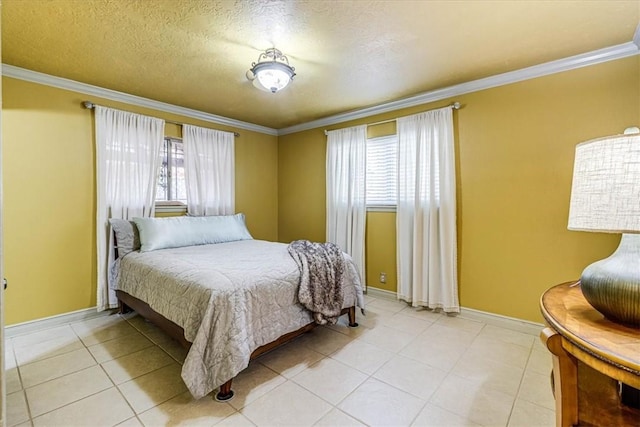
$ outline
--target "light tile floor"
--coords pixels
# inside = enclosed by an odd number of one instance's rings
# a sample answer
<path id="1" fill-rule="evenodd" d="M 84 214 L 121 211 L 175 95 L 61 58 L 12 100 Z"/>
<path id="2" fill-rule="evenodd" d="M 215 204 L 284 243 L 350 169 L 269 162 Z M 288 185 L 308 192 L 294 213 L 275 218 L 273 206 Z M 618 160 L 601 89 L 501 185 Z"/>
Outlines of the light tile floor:
<path id="1" fill-rule="evenodd" d="M 402 303 L 367 296 L 367 315 L 358 319 L 360 328 L 347 328 L 345 318 L 336 325 L 317 328 L 292 342 L 255 360 L 234 381 L 235 398 L 228 403 L 218 403 L 207 397 L 194 402 L 181 379 L 180 371 L 186 352 L 154 326 L 138 316 L 110 315 L 11 338 L 6 341 L 8 426 L 162 426 L 166 425 L 231 426 L 309 425 L 324 426 L 554 426 L 554 403 L 549 382 L 551 358 L 536 336 L 467 319 L 411 308 Z"/>

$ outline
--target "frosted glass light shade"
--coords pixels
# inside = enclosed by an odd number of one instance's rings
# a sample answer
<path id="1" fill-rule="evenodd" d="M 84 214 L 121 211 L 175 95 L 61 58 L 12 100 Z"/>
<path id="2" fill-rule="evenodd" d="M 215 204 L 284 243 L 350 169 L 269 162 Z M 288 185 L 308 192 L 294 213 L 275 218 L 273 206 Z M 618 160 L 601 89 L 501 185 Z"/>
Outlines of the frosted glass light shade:
<path id="1" fill-rule="evenodd" d="M 612 136 L 581 143 L 576 148 L 568 226 L 569 230 L 594 231 L 616 233 L 640 233 L 640 134 Z"/>
<path id="2" fill-rule="evenodd" d="M 292 78 L 295 74 L 292 68 L 286 64 L 274 61 L 256 63 L 251 71 L 254 77 L 253 76 L 254 85 L 260 89 L 275 93 L 286 87 L 290 82 Z"/>
<path id="3" fill-rule="evenodd" d="M 290 81 L 290 76 L 282 70 L 276 69 L 264 69 L 257 72 L 257 79 L 262 87 L 274 93 L 282 89 L 288 85 Z"/>
<path id="4" fill-rule="evenodd" d="M 247 78 L 259 89 L 275 93 L 283 89 L 288 85 L 295 75 L 295 68 L 289 65 L 288 58 L 282 52 L 275 48 L 269 48 L 259 55 L 258 62 L 252 63 L 252 67 L 247 72 Z"/>

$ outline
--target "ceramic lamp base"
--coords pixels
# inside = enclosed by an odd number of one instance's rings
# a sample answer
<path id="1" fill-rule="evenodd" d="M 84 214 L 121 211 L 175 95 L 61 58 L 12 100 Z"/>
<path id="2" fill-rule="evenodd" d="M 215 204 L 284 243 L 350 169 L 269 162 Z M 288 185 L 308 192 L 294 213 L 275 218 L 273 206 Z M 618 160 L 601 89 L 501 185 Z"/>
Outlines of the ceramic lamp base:
<path id="1" fill-rule="evenodd" d="M 610 257 L 596 262 L 588 266 L 582 273 L 581 282 L 582 291 L 587 301 L 597 310 L 610 320 L 640 329 L 640 235 L 634 234 L 623 234 L 619 247 Z"/>

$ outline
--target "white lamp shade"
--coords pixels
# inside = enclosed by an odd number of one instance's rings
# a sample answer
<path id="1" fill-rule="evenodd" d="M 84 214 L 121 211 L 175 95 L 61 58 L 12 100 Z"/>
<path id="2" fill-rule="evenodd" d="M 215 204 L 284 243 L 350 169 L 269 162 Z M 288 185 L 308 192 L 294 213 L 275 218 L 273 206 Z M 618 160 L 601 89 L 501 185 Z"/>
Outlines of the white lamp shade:
<path id="1" fill-rule="evenodd" d="M 622 135 L 603 138 L 581 143 L 576 148 L 568 227 L 571 230 L 594 231 L 616 233 L 640 233 L 640 135 Z"/>

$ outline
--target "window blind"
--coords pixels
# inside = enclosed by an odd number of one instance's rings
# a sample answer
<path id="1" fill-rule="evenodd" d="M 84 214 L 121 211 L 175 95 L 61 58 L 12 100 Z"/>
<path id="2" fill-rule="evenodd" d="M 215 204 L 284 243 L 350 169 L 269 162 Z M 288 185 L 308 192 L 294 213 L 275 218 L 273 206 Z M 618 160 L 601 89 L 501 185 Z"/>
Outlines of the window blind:
<path id="1" fill-rule="evenodd" d="M 398 144 L 397 135 L 391 135 L 367 140 L 366 153 L 367 157 L 366 162 L 366 200 L 367 206 L 395 206 L 397 203 L 397 154 Z"/>

